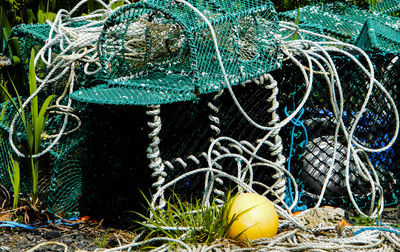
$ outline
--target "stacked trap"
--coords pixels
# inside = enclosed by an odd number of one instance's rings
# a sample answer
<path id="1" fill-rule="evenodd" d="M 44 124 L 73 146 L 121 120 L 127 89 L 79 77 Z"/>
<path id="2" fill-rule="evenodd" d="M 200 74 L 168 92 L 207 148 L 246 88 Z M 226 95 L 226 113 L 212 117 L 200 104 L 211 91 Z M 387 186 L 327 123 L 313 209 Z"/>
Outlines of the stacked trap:
<path id="1" fill-rule="evenodd" d="M 248 137 L 234 124 L 219 126 L 218 109 L 213 102 L 225 85 L 217 58 L 222 58 L 230 85 L 234 86 L 279 68 L 279 36 L 277 15 L 271 3 L 263 1 L 232 1 L 228 3 L 210 3 L 193 0 L 192 5 L 204 13 L 214 29 L 212 34 L 203 18 L 181 2 L 145 1 L 134 4 L 126 5 L 113 12 L 106 18 L 98 32 L 98 55 L 102 70 L 91 76 L 84 75 L 85 64 L 77 61 L 74 67 L 79 85 L 71 96 L 75 101 L 94 104 L 86 107 L 77 115 L 86 119 L 80 132 L 87 137 L 84 141 L 91 150 L 87 158 L 88 164 L 81 173 L 82 180 L 60 176 L 53 179 L 55 184 L 64 182 L 82 186 L 81 193 L 74 198 L 82 201 L 82 206 L 94 209 L 104 203 L 104 198 L 113 198 L 109 207 L 99 207 L 103 213 L 109 210 L 121 211 L 119 203 L 125 204 L 124 211 L 135 205 L 140 193 L 136 191 L 126 199 L 131 181 L 141 180 L 144 192 L 155 176 L 159 181 L 154 185 L 159 188 L 165 180 L 171 180 L 175 176 L 196 167 L 206 166 L 205 154 L 210 141 L 218 136 L 221 131 L 239 137 L 251 146 L 260 136 L 260 131 Z M 47 49 L 56 60 L 59 55 L 67 54 L 68 43 L 78 31 L 86 32 L 86 26 L 94 31 L 99 23 L 91 24 L 66 19 L 65 24 L 23 25 L 14 29 L 14 36 L 20 38 L 26 55 L 32 48 L 48 47 L 44 51 L 43 56 L 48 58 Z M 238 113 L 225 104 L 224 117 L 233 118 Z M 179 134 L 182 130 L 189 132 L 197 127 L 198 131 L 193 133 L 193 139 Z M 216 52 L 213 41 L 214 35 L 219 47 L 219 56 Z M 160 114 L 160 104 L 164 104 L 167 115 Z M 43 68 L 36 70 L 44 75 L 52 70 Z M 58 87 L 53 84 L 46 91 L 51 94 Z M 119 105 L 109 109 L 95 105 Z M 126 183 L 120 183 L 121 175 L 125 172 Z M 47 32 L 51 39 L 50 45 L 45 43 Z M 123 197 L 114 197 L 106 192 L 115 192 Z M 121 105 L 147 105 L 132 108 Z M 185 187 L 195 190 L 188 181 Z M 272 181 L 281 179 L 283 175 L 279 174 Z M 53 29 L 58 25 L 63 25 L 64 29 Z M 133 125 L 129 125 L 131 116 L 135 120 Z M 49 205 L 57 201 L 49 197 Z M 112 155 L 107 162 L 102 158 Z M 163 140 L 159 144 L 158 133 Z M 233 146 L 231 151 L 237 151 L 237 147 Z M 272 119 L 263 116 L 263 121 Z M 125 136 L 132 136 L 128 142 Z M 67 31 L 64 35 L 56 32 Z M 113 143 L 106 144 L 109 138 Z M 117 151 L 120 146 L 124 151 Z M 271 95 L 273 91 L 265 90 Z M 178 125 L 177 120 L 183 120 Z M 150 169 L 145 168 L 150 163 Z M 125 123 L 127 128 L 120 125 Z M 64 157 L 69 160 L 68 154 Z M 187 109 L 189 105 L 193 110 Z"/>
<path id="2" fill-rule="evenodd" d="M 71 100 L 74 113 L 83 121 L 80 130 L 64 136 L 44 158 L 49 170 L 40 174 L 46 182 L 41 189 L 49 211 L 69 215 L 86 214 L 124 220 L 124 211 L 135 210 L 142 195 L 138 188 L 146 195 L 162 191 L 164 186 L 183 174 L 209 166 L 245 181 L 255 190 L 279 201 L 292 196 L 291 181 L 283 172 L 286 166 L 303 189 L 303 202 L 312 207 L 322 189 L 335 147 L 334 133 L 337 122 L 323 75 L 316 74 L 313 89 L 302 110 L 287 125 L 267 131 L 249 122 L 237 104 L 257 123 L 272 128 L 296 109 L 305 93 L 303 77 L 297 65 L 283 59 L 282 48 L 290 44 L 281 39 L 289 33 L 280 31 L 278 15 L 270 1 L 190 1 L 189 5 L 181 1 L 153 1 L 149 0 L 123 6 L 115 10 L 106 9 L 98 19 L 75 19 L 67 16 L 63 22 L 37 25 L 22 25 L 14 28 L 13 34 L 21 43 L 23 62 L 27 61 L 30 50 L 34 47 L 45 58 L 51 55 L 55 63 L 36 68 L 41 79 L 52 72 L 54 66 L 61 62 L 62 68 L 56 69 L 54 76 L 68 69 L 59 82 L 47 83 L 40 94 L 41 99 L 52 93 L 61 94 L 68 79 L 71 72 L 75 74 L 75 86 L 62 102 L 65 106 Z M 331 36 L 368 50 L 375 67 L 377 79 L 382 82 L 393 98 L 398 101 L 397 87 L 399 60 L 398 18 L 370 12 L 342 3 L 328 3 L 301 8 L 299 27 L 307 31 Z M 363 147 L 374 148 L 386 146 L 394 136 L 395 117 L 384 93 L 376 91 L 354 132 L 354 140 Z M 345 127 L 351 125 L 362 104 L 368 80 L 343 54 L 332 54 L 342 81 L 345 105 L 342 118 Z M 377 175 L 385 186 L 386 205 L 397 203 L 399 161 L 397 144 L 382 152 L 361 155 L 363 162 L 370 162 L 376 167 Z M 332 177 L 327 185 L 324 203 L 350 207 L 345 184 L 345 161 L 348 150 L 345 139 L 338 138 L 336 143 L 337 155 Z M 183 178 L 174 185 L 174 190 L 188 199 L 203 196 L 208 190 L 204 185 L 211 181 L 197 174 Z M 1 174 L 6 174 L 11 149 L 8 142 L 9 125 L 16 111 L 8 104 L 3 104 L 6 116 L 1 125 Z M 361 205 L 366 208 L 371 196 L 366 189 L 369 185 L 368 180 L 358 174 L 357 167 L 350 161 L 350 183 Z M 223 176 L 210 177 L 215 185 L 214 194 L 220 195 L 238 185 Z M 45 131 L 56 135 L 65 120 L 65 115 L 51 116 Z M 297 10 L 278 14 L 280 20 L 295 21 Z M 327 41 L 317 35 L 304 33 L 303 38 L 314 41 Z M 15 135 L 24 138 L 21 127 L 17 125 Z M 10 187 L 7 176 L 2 176 L 0 182 Z M 73 120 L 67 124 L 68 129 L 74 129 L 77 123 Z M 347 51 L 362 61 L 360 52 Z M 395 7 L 381 7 L 392 13 Z M 252 169 L 246 169 L 247 161 L 253 165 Z M 45 140 L 43 150 L 52 142 Z M 155 205 L 162 207 L 162 200 Z"/>
<path id="3" fill-rule="evenodd" d="M 333 153 L 335 145 L 335 132 L 337 121 L 329 101 L 330 99 L 327 85 L 322 75 L 315 75 L 316 82 L 302 113 L 281 133 L 286 149 L 285 156 L 288 157 L 288 167 L 303 190 L 303 203 L 312 206 L 317 202 L 333 159 Z M 370 101 L 354 131 L 354 141 L 364 147 L 372 149 L 382 148 L 388 145 L 394 136 L 396 126 L 394 118 L 395 116 L 382 91 L 375 87 Z M 368 80 L 361 70 L 354 67 L 354 62 L 348 60 L 345 56 L 338 54 L 333 56 L 334 62 L 338 69 L 344 96 L 344 111 L 342 117 L 344 125 L 349 128 L 364 100 L 367 92 Z M 365 164 L 371 162 L 384 189 L 385 207 L 398 204 L 399 180 L 399 174 L 397 169 L 399 165 L 398 152 L 399 145 L 398 140 L 393 146 L 386 150 L 377 152 L 370 152 L 360 156 Z M 323 204 L 352 208 L 345 182 L 346 174 L 345 161 L 348 150 L 346 138 L 340 134 L 336 144 L 337 152 L 331 178 L 327 184 Z M 281 89 L 281 104 L 287 104 L 287 111 L 291 110 L 300 102 L 304 92 L 304 83 L 298 67 L 292 64 L 285 64 L 283 67 L 291 71 L 277 71 L 272 73 L 278 81 L 284 81 L 290 83 L 288 89 Z M 399 61 L 396 54 L 374 53 L 370 55 L 373 64 L 378 66 L 375 73 L 377 79 L 383 83 L 396 102 L 398 98 L 397 85 Z M 360 207 L 367 208 L 370 197 L 370 185 L 368 180 L 360 176 L 357 167 L 352 157 L 349 167 L 349 180 L 352 190 L 356 196 L 356 200 Z M 353 51 L 352 55 L 362 58 L 357 52 Z M 296 90 L 293 95 L 292 90 Z"/>

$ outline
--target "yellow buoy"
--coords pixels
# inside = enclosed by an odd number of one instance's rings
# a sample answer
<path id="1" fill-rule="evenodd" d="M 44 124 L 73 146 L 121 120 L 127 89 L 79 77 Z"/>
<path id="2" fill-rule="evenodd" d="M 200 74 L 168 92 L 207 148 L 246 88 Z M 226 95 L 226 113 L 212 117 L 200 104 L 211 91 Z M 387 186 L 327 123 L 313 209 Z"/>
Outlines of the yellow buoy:
<path id="1" fill-rule="evenodd" d="M 279 222 L 278 215 L 274 206 L 267 198 L 256 193 L 242 193 L 233 198 L 229 209 L 228 220 L 232 220 L 235 215 L 235 219 L 229 229 L 227 234 L 228 238 L 235 239 L 240 241 L 251 240 L 262 238 L 271 238 L 277 234 Z"/>

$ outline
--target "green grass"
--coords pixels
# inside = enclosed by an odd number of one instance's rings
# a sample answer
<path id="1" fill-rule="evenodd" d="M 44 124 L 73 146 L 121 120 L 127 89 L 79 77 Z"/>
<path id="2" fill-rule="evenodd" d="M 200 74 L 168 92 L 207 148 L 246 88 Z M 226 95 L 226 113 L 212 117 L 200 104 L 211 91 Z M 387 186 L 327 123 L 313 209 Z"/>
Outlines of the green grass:
<path id="1" fill-rule="evenodd" d="M 96 236 L 93 241 L 97 248 L 107 248 L 108 244 L 109 235 L 109 231 L 107 229 L 106 232 Z"/>
<path id="2" fill-rule="evenodd" d="M 16 102 L 13 98 L 5 85 L 0 85 L 0 87 L 9 100 L 18 112 L 26 134 L 29 153 L 23 153 L 28 156 L 29 156 L 30 160 L 32 175 L 32 202 L 35 204 L 38 198 L 39 166 L 39 159 L 32 157 L 41 151 L 42 134 L 44 130 L 45 123 L 47 119 L 48 113 L 47 109 L 55 96 L 53 95 L 47 97 L 40 108 L 37 96 L 32 99 L 30 103 L 30 113 L 26 113 L 22 108 L 22 102 L 17 89 L 12 81 L 11 83 L 16 94 Z M 29 68 L 29 84 L 30 94 L 33 94 L 36 90 L 37 86 L 36 81 L 34 63 L 34 59 L 35 55 L 32 49 Z"/>
<path id="3" fill-rule="evenodd" d="M 218 240 L 225 239 L 228 231 L 232 224 L 242 213 L 235 215 L 230 219 L 228 219 L 228 214 L 230 210 L 232 199 L 229 192 L 224 200 L 226 202 L 220 206 L 213 200 L 209 206 L 204 206 L 200 200 L 194 200 L 190 202 L 181 200 L 178 194 L 173 193 L 166 201 L 166 205 L 163 209 L 159 210 L 152 208 L 148 199 L 146 199 L 150 209 L 149 214 L 152 218 L 139 213 L 135 213 L 144 221 L 134 221 L 141 226 L 137 231 L 144 231 L 147 239 L 158 237 L 164 237 L 174 239 L 179 239 L 188 244 L 205 244 L 209 245 Z M 241 232 L 238 236 L 242 234 Z"/>
<path id="4" fill-rule="evenodd" d="M 13 209 L 16 209 L 18 206 L 19 199 L 20 185 L 20 169 L 19 162 L 15 161 L 12 156 L 11 153 L 8 153 L 10 158 L 11 164 L 8 165 L 8 171 L 12 185 L 13 189 Z"/>

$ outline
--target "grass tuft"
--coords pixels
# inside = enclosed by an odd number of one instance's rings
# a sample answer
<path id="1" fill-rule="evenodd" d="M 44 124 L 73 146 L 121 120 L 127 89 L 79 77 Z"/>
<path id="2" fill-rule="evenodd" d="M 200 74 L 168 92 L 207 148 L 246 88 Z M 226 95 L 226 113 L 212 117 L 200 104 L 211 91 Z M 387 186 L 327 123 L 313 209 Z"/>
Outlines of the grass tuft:
<path id="1" fill-rule="evenodd" d="M 208 206 L 204 205 L 201 200 L 183 201 L 176 193 L 172 192 L 171 196 L 166 201 L 166 205 L 162 210 L 152 208 L 149 200 L 145 196 L 145 199 L 149 207 L 149 216 L 143 214 L 137 213 L 143 221 L 134 221 L 141 226 L 135 231 L 144 231 L 147 239 L 158 237 L 165 237 L 173 239 L 179 239 L 188 244 L 205 244 L 209 245 L 216 241 L 225 239 L 229 229 L 233 222 L 237 219 L 240 214 L 228 219 L 228 215 L 232 202 L 232 198 L 229 192 L 224 199 L 225 204 L 218 205 L 214 199 Z"/>

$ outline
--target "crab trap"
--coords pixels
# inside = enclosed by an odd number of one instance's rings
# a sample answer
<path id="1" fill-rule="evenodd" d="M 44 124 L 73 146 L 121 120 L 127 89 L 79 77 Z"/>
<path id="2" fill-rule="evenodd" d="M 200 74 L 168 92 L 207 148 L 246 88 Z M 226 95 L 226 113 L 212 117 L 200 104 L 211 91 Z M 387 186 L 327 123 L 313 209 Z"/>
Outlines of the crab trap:
<path id="1" fill-rule="evenodd" d="M 87 151 L 77 147 L 77 153 L 86 154 L 76 168 L 80 176 L 68 178 L 58 172 L 52 177 L 51 181 L 59 195 L 72 191 L 81 191 L 74 195 L 69 195 L 73 201 L 60 197 L 73 208 L 79 206 L 82 212 L 100 212 L 118 217 L 118 213 L 133 209 L 141 195 L 139 188 L 146 194 L 156 178 L 156 187 L 178 175 L 195 168 L 207 166 L 206 155 L 210 141 L 221 134 L 234 136 L 250 149 L 256 145 L 261 133 L 253 129 L 246 132 L 239 125 L 239 119 L 233 119 L 238 112 L 234 110 L 228 94 L 221 94 L 225 85 L 217 58 L 222 58 L 229 84 L 249 98 L 249 94 L 239 84 L 279 68 L 279 36 L 277 15 L 270 1 L 247 1 L 215 2 L 191 1 L 192 5 L 203 14 L 199 15 L 186 4 L 176 1 L 143 1 L 138 3 L 126 5 L 116 10 L 103 22 L 96 38 L 101 70 L 92 76 L 84 75 L 88 70 L 84 62 L 74 64 L 74 68 L 78 90 L 71 94 L 75 105 L 83 109 L 74 111 L 83 122 L 79 132 L 84 136 L 83 145 Z M 42 58 L 55 58 L 66 64 L 73 43 L 73 39 L 80 40 L 78 31 L 85 35 L 97 29 L 100 23 L 72 22 L 68 20 L 64 24 L 22 25 L 14 29 L 13 34 L 23 45 L 24 63 L 32 47 L 44 51 Z M 202 192 L 201 183 L 195 176 L 180 185 L 183 191 Z M 212 155 L 241 151 L 239 147 L 233 143 L 228 147 L 217 146 Z M 52 83 L 43 89 L 44 96 L 62 91 L 62 86 Z M 78 136 L 71 134 L 67 137 L 62 137 L 58 145 L 81 142 Z M 49 211 L 53 211 L 53 203 L 61 207 L 54 212 L 60 213 L 62 203 L 50 196 L 46 196 Z M 220 96 L 230 105 L 214 105 L 214 99 Z M 63 157 L 67 163 L 75 160 L 72 154 L 66 153 Z M 40 68 L 36 70 L 45 77 L 52 69 Z M 272 181 L 284 179 L 282 174 L 275 171 Z M 224 160 L 226 170 L 237 161 Z M 280 144 L 277 132 L 272 137 L 272 143 Z M 85 46 L 83 42 L 74 44 L 79 52 Z M 273 156 L 281 162 L 282 158 L 275 149 Z M 60 114 L 55 121 L 61 125 L 64 117 Z M 11 151 L 5 140 L 4 154 Z M 68 73 L 59 83 L 68 82 Z M 213 40 L 217 41 L 219 52 L 215 50 Z M 257 89 L 264 90 L 272 95 L 272 91 L 262 87 Z M 68 189 L 59 185 L 66 183 L 71 185 Z M 260 115 L 262 121 L 273 119 Z M 218 112 L 227 119 L 219 120 Z M 49 160 L 49 167 L 54 166 L 54 160 Z M 64 69 L 60 68 L 55 73 L 62 74 Z M 19 127 L 15 133 L 24 135 Z M 89 65 L 89 70 L 93 70 L 96 64 Z M 271 171 L 261 176 L 270 177 Z M 279 187 L 284 187 L 285 182 L 279 182 Z M 254 102 L 247 98 L 249 106 Z M 8 134 L 9 129 L 5 128 L 4 135 Z M 207 22 L 214 28 L 211 32 Z M 271 101 L 262 100 L 270 106 Z M 89 58 L 97 53 L 89 53 Z M 76 211 L 63 211 L 72 214 Z M 267 156 L 268 151 L 261 149 Z"/>
<path id="2" fill-rule="evenodd" d="M 335 141 L 335 133 L 338 121 L 331 103 L 327 85 L 322 75 L 317 75 L 315 84 L 301 114 L 292 121 L 292 127 L 281 133 L 286 149 L 285 156 L 287 157 L 288 167 L 303 190 L 303 203 L 311 206 L 317 202 L 323 187 L 329 169 L 331 169 L 331 176 L 326 186 L 325 196 L 323 199 L 323 203 L 348 208 L 352 206 L 348 196 L 349 192 L 346 186 L 346 159 L 348 152 L 348 146 L 344 134 Z M 396 125 L 392 106 L 388 104 L 385 94 L 378 88 L 374 87 L 368 104 L 354 130 L 353 141 L 351 147 L 357 144 L 372 150 L 359 156 L 365 164 L 372 164 L 383 188 L 384 197 L 386 206 L 398 204 L 399 186 L 399 144 L 398 140 L 392 147 L 382 151 L 374 152 L 374 149 L 379 149 L 388 145 L 394 137 Z M 346 56 L 338 54 L 332 57 L 339 73 L 342 87 L 344 105 L 342 115 L 343 127 L 349 129 L 357 116 L 357 112 L 361 107 L 368 91 L 368 79 L 361 70 L 354 66 L 353 62 L 348 60 Z M 370 51 L 369 55 L 375 67 L 375 77 L 382 82 L 395 101 L 399 100 L 398 85 L 398 68 L 400 63 L 398 54 L 394 54 Z M 286 104 L 287 111 L 291 111 L 301 100 L 304 90 L 304 81 L 297 66 L 290 64 L 284 66 L 285 71 L 277 71 L 272 73 L 278 81 L 284 82 L 287 86 L 281 90 L 281 104 Z M 349 161 L 349 185 L 357 199 L 357 203 L 360 207 L 367 208 L 371 195 L 370 179 L 362 175 L 352 157 Z M 363 57 L 357 52 L 350 52 L 359 59 Z M 334 158 L 333 153 L 336 148 L 335 162 L 332 166 Z M 339 93 L 335 94 L 339 97 Z"/>
<path id="3" fill-rule="evenodd" d="M 199 94 L 215 92 L 222 89 L 225 85 L 218 60 L 221 56 L 230 85 L 236 85 L 270 71 L 278 67 L 279 42 L 278 22 L 277 15 L 270 1 L 193 1 L 192 3 L 201 15 L 179 1 L 142 1 L 135 4 L 124 6 L 116 11 L 106 20 L 98 41 L 99 45 L 100 62 L 107 75 L 105 82 L 73 93 L 72 98 L 78 101 L 97 104 L 142 105 L 164 104 L 180 101 L 193 101 Z M 219 46 L 219 54 L 215 50 L 214 39 Z M 213 27 L 212 32 L 209 27 Z"/>
<path id="4" fill-rule="evenodd" d="M 57 135 L 62 136 L 53 148 L 40 158 L 44 170 L 39 172 L 43 182 L 40 196 L 49 211 L 64 216 L 85 214 L 114 221 L 126 220 L 127 211 L 139 211 L 144 203 L 143 194 L 149 197 L 156 191 L 168 196 L 171 190 L 188 200 L 206 196 L 210 182 L 215 196 L 238 188 L 238 180 L 278 202 L 293 197 L 290 184 L 295 180 L 300 185 L 303 203 L 311 207 L 323 189 L 324 180 L 331 167 L 331 179 L 326 185 L 324 203 L 348 207 L 352 204 L 347 198 L 345 159 L 353 145 L 374 149 L 386 147 L 394 136 L 395 116 L 382 90 L 374 88 L 370 101 L 356 126 L 350 146 L 344 134 L 334 138 L 338 123 L 337 108 L 332 106 L 330 94 L 322 74 L 315 74 L 313 88 L 302 110 L 285 127 L 275 127 L 295 110 L 305 93 L 303 76 L 298 66 L 282 58 L 283 38 L 288 35 L 280 31 L 278 15 L 270 1 L 233 0 L 229 1 L 164 1 L 148 0 L 122 6 L 86 20 L 64 16 L 62 22 L 39 25 L 22 25 L 14 28 L 13 34 L 22 44 L 23 62 L 27 62 L 29 53 L 35 47 L 45 64 L 37 64 L 38 78 L 52 80 L 39 91 L 39 100 L 43 101 L 50 94 L 61 96 L 61 113 L 50 114 L 44 132 L 51 137 L 42 139 L 42 149 L 49 148 Z M 384 21 L 394 30 L 396 18 L 380 16 L 364 24 L 372 16 L 369 12 L 339 3 L 302 8 L 299 28 L 357 43 L 367 49 L 374 65 L 376 78 L 382 82 L 394 100 L 398 100 L 397 86 L 399 61 L 395 49 L 397 38 L 385 44 L 378 29 L 370 30 Z M 342 82 L 343 94 L 335 93 L 336 97 L 343 97 L 344 104 L 339 132 L 352 125 L 368 91 L 368 78 L 339 52 L 333 58 Z M 384 189 L 386 205 L 397 204 L 399 158 L 398 143 L 381 152 L 372 152 L 358 155 L 363 163 L 372 163 Z M 4 118 L 1 124 L 1 183 L 11 188 L 7 170 L 12 159 L 29 162 L 13 153 L 8 137 L 16 110 L 8 103 L 2 105 Z M 360 206 L 365 207 L 371 198 L 369 176 L 350 158 L 348 180 Z M 26 138 L 21 122 L 17 120 L 14 127 L 13 141 L 21 151 L 26 149 Z M 29 191 L 29 171 L 24 171 L 23 186 L 25 192 Z M 279 13 L 282 20 L 293 20 L 294 12 Z M 305 38 L 314 41 L 322 41 L 326 39 L 310 33 Z M 363 61 L 358 51 L 348 51 L 351 55 Z M 334 26 L 332 22 L 339 19 L 344 22 Z M 344 15 L 345 10 L 352 10 L 350 17 Z M 285 167 L 294 177 L 289 180 Z M 328 14 L 319 20 L 321 11 Z M 162 200 L 155 203 L 162 208 Z M 332 166 L 333 152 L 336 160 Z"/>

